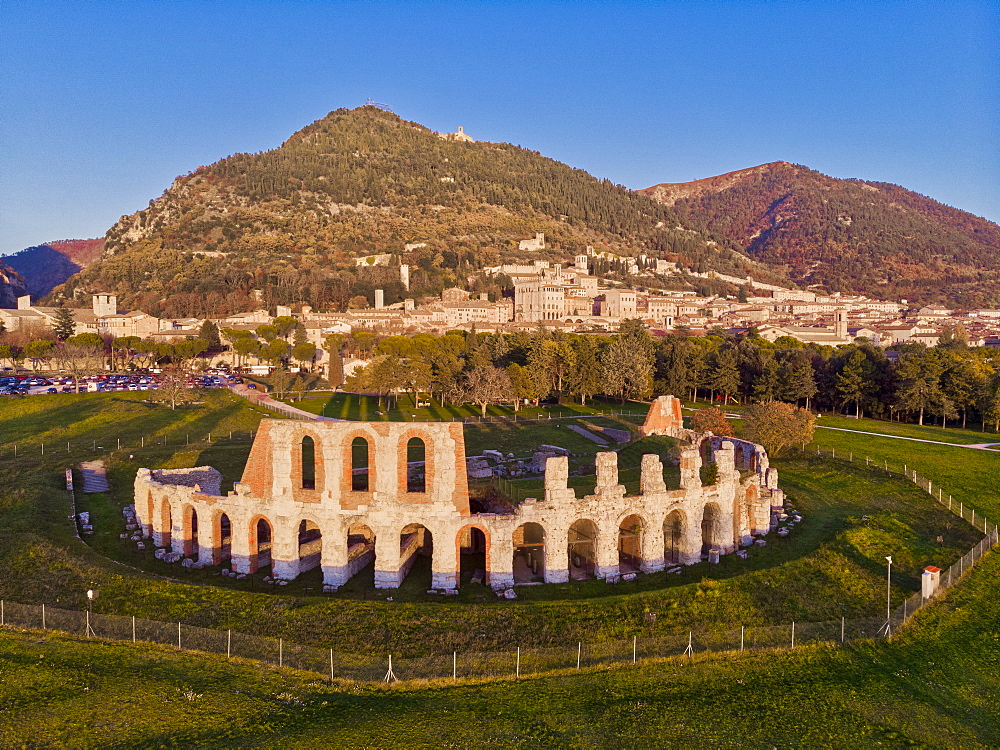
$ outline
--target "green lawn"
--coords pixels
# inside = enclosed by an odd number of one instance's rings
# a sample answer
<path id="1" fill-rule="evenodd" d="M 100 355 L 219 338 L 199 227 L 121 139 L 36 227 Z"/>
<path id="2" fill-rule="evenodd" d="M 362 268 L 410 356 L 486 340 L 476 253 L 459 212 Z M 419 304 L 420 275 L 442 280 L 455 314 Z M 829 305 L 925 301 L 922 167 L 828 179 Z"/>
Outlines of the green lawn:
<path id="1" fill-rule="evenodd" d="M 0 744 L 7 746 L 105 748 L 270 746 L 286 748 L 479 747 L 557 748 L 743 747 L 930 747 L 983 748 L 1000 746 L 1000 601 L 994 595 L 994 583 L 1000 575 L 1000 560 L 993 554 L 940 604 L 920 613 L 911 627 L 891 642 L 843 648 L 808 647 L 782 652 L 676 659 L 499 682 L 392 686 L 327 685 L 311 676 L 152 646 L 90 642 L 47 634 L 0 631 Z"/>

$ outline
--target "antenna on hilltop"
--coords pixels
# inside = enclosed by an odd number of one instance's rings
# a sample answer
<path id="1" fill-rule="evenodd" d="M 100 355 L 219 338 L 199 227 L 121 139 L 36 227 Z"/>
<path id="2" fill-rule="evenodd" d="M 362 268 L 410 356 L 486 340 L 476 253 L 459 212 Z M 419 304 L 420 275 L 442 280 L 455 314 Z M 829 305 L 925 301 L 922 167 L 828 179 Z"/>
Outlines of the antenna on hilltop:
<path id="1" fill-rule="evenodd" d="M 393 111 L 393 107 L 390 105 L 384 103 L 378 102 L 369 97 L 365 101 L 365 106 L 372 106 L 391 112 Z"/>

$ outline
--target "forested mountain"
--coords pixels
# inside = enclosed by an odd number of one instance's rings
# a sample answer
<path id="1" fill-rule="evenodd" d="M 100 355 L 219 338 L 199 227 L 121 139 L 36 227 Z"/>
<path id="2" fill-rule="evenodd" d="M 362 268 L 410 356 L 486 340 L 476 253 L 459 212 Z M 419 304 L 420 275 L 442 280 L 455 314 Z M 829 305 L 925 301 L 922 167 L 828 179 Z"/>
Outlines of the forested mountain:
<path id="1" fill-rule="evenodd" d="M 497 294 L 501 288 L 477 275 L 484 266 L 535 259 L 568 260 L 589 246 L 623 255 L 665 257 L 697 270 L 714 269 L 742 276 L 752 271 L 771 280 L 774 276 L 745 257 L 725 249 L 706 234 L 681 229 L 675 212 L 643 195 L 511 144 L 444 140 L 425 127 L 369 105 L 352 110 L 339 109 L 291 136 L 280 148 L 258 154 L 237 154 L 181 177 L 146 209 L 125 217 L 108 231 L 103 260 L 71 279 L 58 293 L 68 297 L 105 289 L 117 291 L 123 306 L 170 316 L 219 314 L 304 300 L 319 309 L 342 309 L 354 295 L 370 296 L 375 285 L 385 288 L 388 303 L 403 294 L 396 265 L 411 265 L 411 296 L 431 295 L 452 284 Z M 538 253 L 518 252 L 518 241 L 532 236 L 544 231 L 550 248 Z M 357 265 L 354 259 L 372 254 L 391 254 L 390 266 Z M 406 251 L 408 243 L 427 243 Z"/>
<path id="2" fill-rule="evenodd" d="M 17 298 L 22 295 L 26 294 L 26 287 L 22 278 L 12 269 L 0 261 L 0 308 L 15 308 L 17 305 Z"/>
<path id="3" fill-rule="evenodd" d="M 778 162 L 687 183 L 657 185 L 641 191 L 672 209 L 682 224 L 724 237 L 730 248 L 746 252 L 802 285 L 818 285 L 829 290 L 857 291 L 879 297 L 925 302 L 940 301 L 957 306 L 1000 305 L 1000 226 L 893 184 L 832 178 L 800 165 Z"/>
<path id="4" fill-rule="evenodd" d="M 5 258 L 5 262 L 22 276 L 26 284 L 28 293 L 37 299 L 49 294 L 55 287 L 63 283 L 80 270 L 90 265 L 101 257 L 104 245 L 103 238 L 95 239 L 55 241 L 27 248 L 17 253 Z"/>

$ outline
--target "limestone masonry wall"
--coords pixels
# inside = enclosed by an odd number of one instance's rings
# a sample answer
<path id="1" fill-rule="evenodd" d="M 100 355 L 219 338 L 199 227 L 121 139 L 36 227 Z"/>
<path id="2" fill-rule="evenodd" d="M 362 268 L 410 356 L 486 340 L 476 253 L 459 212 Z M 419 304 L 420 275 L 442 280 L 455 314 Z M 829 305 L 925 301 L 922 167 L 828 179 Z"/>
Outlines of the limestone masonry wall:
<path id="1" fill-rule="evenodd" d="M 144 534 L 158 545 L 207 565 L 229 564 L 237 573 L 250 573 L 270 563 L 273 577 L 289 580 L 314 567 L 321 566 L 325 590 L 333 590 L 374 561 L 376 587 L 397 588 L 420 555 L 430 557 L 433 588 L 448 590 L 458 587 L 463 564 L 498 590 L 529 582 L 559 582 L 591 576 L 612 581 L 729 554 L 769 532 L 784 500 L 763 447 L 744 441 L 684 430 L 677 399 L 662 397 L 653 403 L 642 434 L 670 434 L 684 441 L 680 454 L 681 488 L 667 489 L 659 456 L 647 455 L 642 458 L 640 493 L 631 497 L 618 479 L 618 454 L 598 452 L 595 493 L 579 497 L 568 485 L 569 459 L 565 455 L 547 458 L 543 493 L 506 514 L 472 513 L 469 503 L 463 429 L 461 423 L 309 422 L 263 419 L 242 477 L 231 492 L 221 495 L 221 475 L 211 467 L 175 470 L 139 469 L 135 482 L 135 506 Z M 706 460 L 718 467 L 716 483 L 703 487 L 699 471 Z"/>

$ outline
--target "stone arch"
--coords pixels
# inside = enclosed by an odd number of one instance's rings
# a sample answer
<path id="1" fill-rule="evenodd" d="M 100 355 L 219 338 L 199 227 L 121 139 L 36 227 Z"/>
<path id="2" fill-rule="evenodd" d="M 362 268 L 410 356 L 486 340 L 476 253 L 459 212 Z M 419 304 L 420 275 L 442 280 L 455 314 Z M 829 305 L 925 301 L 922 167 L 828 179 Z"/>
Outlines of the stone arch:
<path id="1" fill-rule="evenodd" d="M 491 537 L 485 526 L 478 524 L 468 524 L 460 529 L 456 536 L 457 582 L 461 584 L 463 572 L 469 572 L 471 578 L 475 578 L 475 574 L 477 570 L 483 571 L 483 576 L 479 583 L 489 583 Z M 481 563 L 483 567 L 478 567 Z"/>
<path id="2" fill-rule="evenodd" d="M 681 509 L 674 509 L 666 517 L 663 524 L 664 544 L 664 559 L 666 564 L 681 564 L 687 521 L 686 515 Z"/>
<path id="3" fill-rule="evenodd" d="M 419 437 L 412 437 L 407 441 L 406 450 L 406 493 L 426 493 L 427 489 L 426 458 L 426 445 L 423 439 Z"/>
<path id="4" fill-rule="evenodd" d="M 717 503 L 713 502 L 709 502 L 704 506 L 701 525 L 702 547 L 702 553 L 706 553 L 711 549 L 718 549 L 721 553 L 724 547 L 723 531 L 720 527 L 722 513 Z"/>
<path id="5" fill-rule="evenodd" d="M 181 549 L 174 549 L 185 556 L 197 555 L 199 546 L 198 529 L 198 514 L 195 505 L 184 505 L 181 513 L 180 534 L 180 541 Z"/>
<path id="6" fill-rule="evenodd" d="M 300 484 L 301 488 L 307 490 L 313 490 L 317 489 L 316 476 L 317 472 L 316 461 L 316 443 L 313 437 L 309 435 L 305 435 L 302 439 L 299 446 Z"/>
<path id="7" fill-rule="evenodd" d="M 434 479 L 434 454 L 435 444 L 433 439 L 425 430 L 415 427 L 407 430 L 401 435 L 397 451 L 398 461 L 398 486 L 401 494 L 425 494 L 431 492 Z M 414 440 L 418 441 L 423 447 L 423 490 L 410 490 L 410 444 L 417 445 Z"/>
<path id="8" fill-rule="evenodd" d="M 400 559 L 398 579 L 400 586 L 416 563 L 420 563 L 421 571 L 424 566 L 419 558 L 426 558 L 431 562 L 428 568 L 433 569 L 433 534 L 424 524 L 417 522 L 408 524 L 402 528 L 399 535 Z M 430 581 L 428 581 L 426 588 L 430 587 Z"/>
<path id="9" fill-rule="evenodd" d="M 368 566 L 375 560 L 376 550 L 376 536 L 372 528 L 362 521 L 356 521 L 348 526 L 346 539 L 347 553 L 347 570 L 344 578 L 345 582 Z"/>
<path id="10" fill-rule="evenodd" d="M 253 517 L 249 524 L 248 533 L 250 556 L 249 573 L 256 573 L 259 569 L 272 565 L 272 548 L 274 536 L 274 527 L 270 520 L 262 515 L 258 515 Z"/>
<path id="11" fill-rule="evenodd" d="M 212 518 L 212 537 L 211 541 L 212 549 L 212 564 L 219 565 L 232 558 L 232 535 L 233 529 L 231 520 L 225 512 L 215 512 Z"/>
<path id="12" fill-rule="evenodd" d="M 644 521 L 639 514 L 629 514 L 619 523 L 617 544 L 618 548 L 618 573 L 622 574 L 640 572 L 643 560 L 643 537 L 646 530 Z"/>
<path id="13" fill-rule="evenodd" d="M 154 523 L 154 544 L 158 547 L 170 547 L 172 543 L 172 509 L 168 498 L 161 498 L 159 506 L 159 512 L 157 518 L 159 531 L 156 530 L 156 526 Z"/>
<path id="14" fill-rule="evenodd" d="M 546 532 L 542 525 L 532 522 L 527 522 L 516 528 L 512 535 L 513 549 L 513 579 L 515 583 L 526 583 L 540 580 L 544 580 L 546 560 Z"/>
<path id="15" fill-rule="evenodd" d="M 351 439 L 348 450 L 346 466 L 347 470 L 346 486 L 352 492 L 371 492 L 374 488 L 374 469 L 372 462 L 371 442 L 367 436 L 356 433 Z"/>
<path id="16" fill-rule="evenodd" d="M 580 580 L 595 576 L 597 570 L 598 528 L 596 524 L 589 519 L 579 519 L 570 526 L 568 533 L 568 555 L 570 580 Z"/>
<path id="17" fill-rule="evenodd" d="M 323 535 L 319 526 L 315 521 L 309 518 L 304 518 L 300 520 L 297 534 L 298 570 L 300 574 L 312 569 L 320 567 L 322 558 Z"/>

